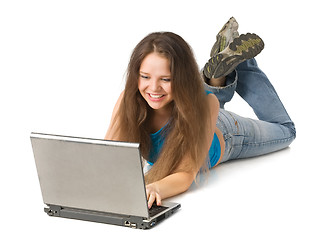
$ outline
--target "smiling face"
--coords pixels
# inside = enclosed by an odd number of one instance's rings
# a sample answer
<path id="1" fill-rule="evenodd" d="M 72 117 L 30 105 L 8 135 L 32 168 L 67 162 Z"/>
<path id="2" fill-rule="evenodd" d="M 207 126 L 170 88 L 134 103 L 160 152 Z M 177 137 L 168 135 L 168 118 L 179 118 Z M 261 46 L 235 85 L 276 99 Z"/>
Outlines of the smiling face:
<path id="1" fill-rule="evenodd" d="M 150 107 L 156 111 L 164 111 L 170 109 L 170 104 L 173 100 L 172 92 L 171 87 L 171 79 L 170 64 L 168 59 L 154 52 L 147 55 L 144 59 L 140 67 L 139 76 L 138 87 L 139 91 Z"/>

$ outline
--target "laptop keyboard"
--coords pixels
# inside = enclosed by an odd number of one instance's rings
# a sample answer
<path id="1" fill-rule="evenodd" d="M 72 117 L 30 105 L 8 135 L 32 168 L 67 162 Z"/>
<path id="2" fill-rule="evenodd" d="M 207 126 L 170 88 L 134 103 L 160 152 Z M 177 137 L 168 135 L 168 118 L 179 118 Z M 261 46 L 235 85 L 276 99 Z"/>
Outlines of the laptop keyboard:
<path id="1" fill-rule="evenodd" d="M 150 217 L 152 217 L 168 208 L 168 207 L 161 206 L 157 206 L 156 203 L 154 206 L 154 203 L 150 209 L 149 208 L 149 213 Z"/>

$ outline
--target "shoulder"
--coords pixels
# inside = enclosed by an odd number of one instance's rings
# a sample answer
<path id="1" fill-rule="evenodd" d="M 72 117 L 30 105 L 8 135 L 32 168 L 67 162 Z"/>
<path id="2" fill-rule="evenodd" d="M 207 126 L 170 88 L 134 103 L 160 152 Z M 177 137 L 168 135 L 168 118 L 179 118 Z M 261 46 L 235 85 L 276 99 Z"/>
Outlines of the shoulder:
<path id="1" fill-rule="evenodd" d="M 124 95 L 124 91 L 122 91 L 116 102 L 112 113 L 112 117 L 114 117 L 117 113 L 119 109 Z"/>
<path id="2" fill-rule="evenodd" d="M 119 96 L 118 101 L 117 99 L 117 104 L 120 104 L 124 95 L 124 89 Z"/>
<path id="3" fill-rule="evenodd" d="M 115 123 L 117 114 L 119 109 L 124 95 L 124 90 L 120 95 L 116 103 L 112 112 L 111 121 L 109 127 L 105 136 L 105 139 L 110 140 L 115 140 L 114 135 L 114 134 L 116 131 L 116 127 Z"/>
<path id="4" fill-rule="evenodd" d="M 211 93 L 206 96 L 207 98 L 208 104 L 211 109 L 216 109 L 218 111 L 220 106 L 218 98 L 215 95 Z"/>
<path id="5" fill-rule="evenodd" d="M 220 106 L 218 98 L 213 94 L 209 94 L 205 97 L 207 97 L 208 104 L 210 115 L 211 123 L 213 127 L 215 127 L 218 117 Z"/>
<path id="6" fill-rule="evenodd" d="M 114 107 L 113 111 L 112 116 L 115 116 L 121 104 L 122 100 L 124 96 L 124 91 L 122 91 L 117 100 Z"/>

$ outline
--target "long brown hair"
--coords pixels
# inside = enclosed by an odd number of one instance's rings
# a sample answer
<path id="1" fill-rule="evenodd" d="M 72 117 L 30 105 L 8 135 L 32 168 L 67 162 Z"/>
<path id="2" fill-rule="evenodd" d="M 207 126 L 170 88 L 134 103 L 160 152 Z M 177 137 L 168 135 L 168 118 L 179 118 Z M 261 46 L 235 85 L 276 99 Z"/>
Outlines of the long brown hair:
<path id="1" fill-rule="evenodd" d="M 158 32 L 150 34 L 138 43 L 131 56 L 128 68 L 124 93 L 118 112 L 114 121 L 116 125 L 118 139 L 122 141 L 139 142 L 144 159 L 148 157 L 151 146 L 150 134 L 148 126 L 151 109 L 138 90 L 139 72 L 142 61 L 149 54 L 153 52 L 157 53 L 168 59 L 170 63 L 171 81 L 171 86 L 173 99 L 172 106 L 172 115 L 168 125 L 168 133 L 159 157 L 149 172 L 145 176 L 146 183 L 150 183 L 161 179 L 179 170 L 190 172 L 197 170 L 204 165 L 207 153 L 207 129 L 209 126 L 209 113 L 207 100 L 199 70 L 192 51 L 189 45 L 179 36 L 170 32 Z M 186 155 L 188 162 L 182 164 L 182 170 L 180 166 L 181 161 Z"/>

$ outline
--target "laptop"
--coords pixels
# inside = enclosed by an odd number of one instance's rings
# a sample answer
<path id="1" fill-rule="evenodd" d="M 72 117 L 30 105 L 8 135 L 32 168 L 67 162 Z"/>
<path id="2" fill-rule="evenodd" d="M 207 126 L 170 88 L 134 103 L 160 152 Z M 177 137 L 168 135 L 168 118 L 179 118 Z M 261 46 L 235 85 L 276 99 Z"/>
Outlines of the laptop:
<path id="1" fill-rule="evenodd" d="M 141 229 L 151 228 L 177 211 L 181 206 L 180 204 L 163 201 L 161 206 L 154 206 L 148 209 L 140 149 L 138 143 L 121 142 L 104 140 L 55 135 L 39 133 L 31 133 L 30 137 L 43 199 L 45 206 L 44 211 L 51 216 L 90 221 L 117 225 Z"/>

